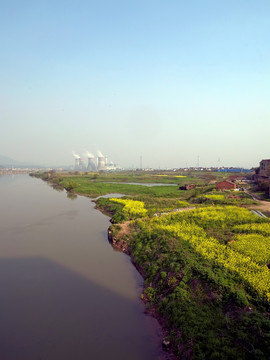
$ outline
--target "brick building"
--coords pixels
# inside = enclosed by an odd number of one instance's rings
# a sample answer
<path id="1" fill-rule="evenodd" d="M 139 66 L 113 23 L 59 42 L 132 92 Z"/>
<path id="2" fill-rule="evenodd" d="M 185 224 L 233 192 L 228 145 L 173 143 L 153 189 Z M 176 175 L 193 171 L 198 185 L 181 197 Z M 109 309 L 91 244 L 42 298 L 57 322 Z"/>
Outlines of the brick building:
<path id="1" fill-rule="evenodd" d="M 216 189 L 219 190 L 232 190 L 236 188 L 236 184 L 230 181 L 226 180 L 225 180 L 221 182 L 218 182 L 216 185 Z"/>
<path id="2" fill-rule="evenodd" d="M 270 159 L 264 159 L 266 160 L 261 160 L 260 163 L 259 175 L 262 176 L 270 177 Z"/>

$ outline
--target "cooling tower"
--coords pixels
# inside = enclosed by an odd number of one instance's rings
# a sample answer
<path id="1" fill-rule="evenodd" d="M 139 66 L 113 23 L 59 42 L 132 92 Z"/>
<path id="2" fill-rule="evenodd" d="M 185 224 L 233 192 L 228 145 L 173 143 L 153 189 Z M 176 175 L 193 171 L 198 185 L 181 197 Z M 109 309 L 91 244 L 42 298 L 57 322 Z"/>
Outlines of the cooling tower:
<path id="1" fill-rule="evenodd" d="M 98 171 L 106 170 L 105 159 L 105 157 L 101 156 L 99 156 L 98 159 Z"/>
<path id="2" fill-rule="evenodd" d="M 92 157 L 88 157 L 88 165 L 87 170 L 90 171 L 96 171 L 96 169 L 95 158 L 91 156 Z"/>
<path id="3" fill-rule="evenodd" d="M 81 158 L 79 160 L 79 170 L 84 171 L 86 170 L 86 167 L 85 160 Z"/>
<path id="4" fill-rule="evenodd" d="M 77 172 L 80 168 L 80 158 L 75 158 L 75 169 Z"/>

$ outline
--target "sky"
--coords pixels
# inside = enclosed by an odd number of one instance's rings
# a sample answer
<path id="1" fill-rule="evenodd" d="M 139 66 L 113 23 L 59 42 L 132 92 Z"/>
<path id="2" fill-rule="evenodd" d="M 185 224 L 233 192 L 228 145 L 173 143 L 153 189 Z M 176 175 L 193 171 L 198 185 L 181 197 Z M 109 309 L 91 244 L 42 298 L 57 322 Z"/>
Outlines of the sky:
<path id="1" fill-rule="evenodd" d="M 141 156 L 143 167 L 164 168 L 196 166 L 199 162 L 200 166 L 234 166 L 249 167 L 258 166 L 261 159 L 270 157 L 270 0 L 203 0 L 184 1 L 180 0 L 98 0 L 52 0 L 41 1 L 23 0 L 0 1 L 0 154 L 21 161 L 50 166 L 75 164 L 72 151 L 83 156 L 86 151 L 96 154 L 99 150 L 111 160 L 123 167 L 139 167 Z"/>

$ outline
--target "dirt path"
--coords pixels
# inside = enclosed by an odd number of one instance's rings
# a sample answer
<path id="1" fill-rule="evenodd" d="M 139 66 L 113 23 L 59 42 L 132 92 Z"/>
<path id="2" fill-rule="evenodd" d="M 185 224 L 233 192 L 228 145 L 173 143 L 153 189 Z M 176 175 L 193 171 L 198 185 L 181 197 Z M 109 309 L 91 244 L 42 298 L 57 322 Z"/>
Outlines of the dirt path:
<path id="1" fill-rule="evenodd" d="M 248 191 L 245 192 L 250 195 L 253 199 L 254 200 L 258 202 L 258 205 L 252 205 L 248 207 L 255 210 L 257 210 L 263 211 L 270 212 L 270 202 L 261 200 L 259 197 L 252 193 Z"/>
<path id="2" fill-rule="evenodd" d="M 266 212 L 270 212 L 270 202 L 259 200 L 255 200 L 259 202 L 259 203 L 260 204 L 256 205 L 249 206 L 249 208 L 251 208 L 255 210 L 266 211 Z"/>

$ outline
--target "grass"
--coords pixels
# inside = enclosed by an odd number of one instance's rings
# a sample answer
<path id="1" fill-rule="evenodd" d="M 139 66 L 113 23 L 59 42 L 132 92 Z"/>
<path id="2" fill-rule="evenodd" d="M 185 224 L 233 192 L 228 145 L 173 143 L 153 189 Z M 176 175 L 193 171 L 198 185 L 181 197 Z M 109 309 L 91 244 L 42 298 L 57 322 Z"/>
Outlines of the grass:
<path id="1" fill-rule="evenodd" d="M 260 294 L 253 287 L 258 285 L 259 277 L 254 276 L 252 268 L 250 273 L 253 285 L 249 284 L 248 270 L 241 271 L 241 266 L 250 265 L 257 269 L 256 264 L 242 256 L 242 247 L 239 253 L 233 253 L 229 245 L 224 245 L 226 241 L 212 241 L 207 233 L 215 228 L 221 238 L 224 231 L 232 232 L 234 226 L 244 224 L 268 224 L 267 220 L 263 220 L 253 215 L 246 209 L 235 207 L 205 207 L 201 209 L 176 214 L 167 215 L 157 218 L 136 220 L 133 224 L 133 235 L 129 239 L 129 244 L 134 262 L 141 268 L 146 280 L 145 285 L 146 289 L 142 297 L 149 307 L 153 307 L 166 318 L 169 329 L 168 340 L 172 343 L 175 352 L 179 358 L 198 359 L 267 359 L 270 349 L 268 339 L 270 328 L 270 322 L 268 317 L 264 315 L 269 307 L 264 291 Z M 263 273 L 267 273 L 267 268 L 262 268 Z M 266 280 L 265 286 L 269 288 L 269 284 Z M 226 255 L 220 257 L 221 251 Z M 253 244 L 249 244 L 251 251 Z"/>
<path id="2" fill-rule="evenodd" d="M 171 173 L 161 175 L 157 173 L 134 172 L 130 171 L 131 172 L 103 173 L 81 173 L 77 174 L 71 173 L 73 174 L 62 173 L 61 176 L 66 177 L 74 178 L 79 177 L 83 177 L 89 180 L 93 180 L 97 182 L 129 182 L 148 183 L 177 184 L 182 183 L 189 182 L 193 180 L 198 183 L 202 183 L 203 181 L 191 175 L 188 176 L 179 174 Z"/>
<path id="3" fill-rule="evenodd" d="M 90 182 L 80 178 L 74 187 L 73 190 L 77 192 L 87 194 L 93 197 L 99 196 L 112 193 L 119 193 L 121 194 L 138 196 L 139 195 L 145 195 L 157 197 L 161 196 L 166 197 L 174 197 L 179 196 L 179 191 L 177 187 L 169 186 L 158 186 L 148 187 L 140 185 L 119 184 L 115 183 Z M 65 186 L 65 182 L 61 183 Z"/>
<path id="4" fill-rule="evenodd" d="M 267 360 L 270 352 L 269 334 L 270 330 L 268 291 L 269 285 L 269 272 L 267 266 L 269 259 L 268 241 L 269 219 L 261 219 L 242 207 L 255 202 L 246 194 L 241 192 L 217 192 L 214 185 L 208 183 L 213 180 L 222 180 L 229 175 L 218 173 L 183 173 L 165 172 L 161 173 L 129 172 L 110 174 L 56 174 L 49 180 L 72 191 L 68 194 L 79 193 L 95 197 L 111 193 L 121 193 L 129 196 L 120 201 L 112 201 L 106 198 L 100 198 L 97 202 L 98 207 L 110 215 L 114 223 L 111 228 L 112 233 L 119 235 L 123 221 L 129 220 L 130 232 L 119 242 L 125 242 L 134 262 L 144 276 L 145 288 L 141 297 L 150 313 L 155 313 L 167 328 L 166 339 L 170 341 L 171 348 L 178 357 L 193 360 L 220 359 Z M 154 183 L 197 184 L 197 188 L 186 191 L 180 191 L 177 186 L 155 186 L 151 187 L 125 184 L 125 182 Z M 193 210 L 174 212 L 178 208 L 189 208 L 193 206 Z M 159 215 L 164 212 L 173 212 L 168 215 Z M 256 241 L 256 247 L 251 245 Z"/>

